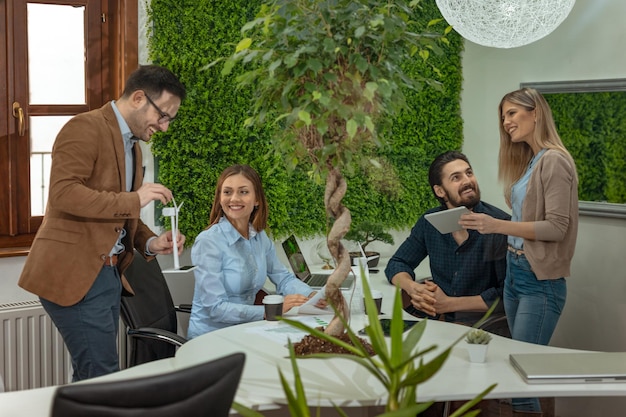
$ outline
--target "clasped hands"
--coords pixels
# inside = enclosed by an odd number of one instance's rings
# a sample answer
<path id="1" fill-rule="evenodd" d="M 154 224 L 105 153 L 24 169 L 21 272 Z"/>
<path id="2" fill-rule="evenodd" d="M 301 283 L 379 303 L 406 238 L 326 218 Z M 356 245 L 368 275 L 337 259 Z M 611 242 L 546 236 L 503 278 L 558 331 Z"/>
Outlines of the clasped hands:
<path id="1" fill-rule="evenodd" d="M 414 282 L 407 293 L 410 297 L 412 305 L 417 309 L 431 316 L 446 313 L 446 303 L 449 298 L 440 287 L 431 280 L 427 280 L 422 283 Z"/>

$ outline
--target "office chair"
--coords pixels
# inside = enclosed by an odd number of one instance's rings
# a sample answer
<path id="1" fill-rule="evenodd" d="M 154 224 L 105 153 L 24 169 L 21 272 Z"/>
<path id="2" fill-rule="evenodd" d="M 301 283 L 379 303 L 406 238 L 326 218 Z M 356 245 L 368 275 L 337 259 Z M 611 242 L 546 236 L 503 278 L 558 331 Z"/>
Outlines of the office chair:
<path id="1" fill-rule="evenodd" d="M 174 356 L 176 349 L 188 340 L 178 334 L 176 312 L 191 313 L 191 304 L 174 305 L 168 286 L 157 259 L 147 262 L 142 255 L 136 251 L 133 261 L 124 274 L 136 294 L 131 297 L 122 297 L 120 315 L 128 330 L 130 355 L 127 366 L 130 367 L 143 363 Z M 260 305 L 267 292 L 262 289 L 256 294 L 255 304 Z"/>
<path id="2" fill-rule="evenodd" d="M 159 417 L 181 416 L 190 417 L 227 417 L 233 401 L 244 368 L 245 357 L 244 353 L 236 353 L 212 361 L 166 373 L 147 377 L 96 383 L 88 383 L 71 384 L 59 387 L 56 392 L 52 408 L 52 417 L 136 417 L 140 416 Z"/>
<path id="3" fill-rule="evenodd" d="M 263 305 L 263 298 L 267 295 L 269 294 L 266 290 L 262 289 L 258 291 L 255 297 L 255 300 L 254 305 Z"/>
<path id="4" fill-rule="evenodd" d="M 128 329 L 130 356 L 128 363 L 128 367 L 155 360 L 174 356 L 176 348 L 187 342 L 185 338 L 177 334 L 177 311 L 191 313 L 191 303 L 175 307 L 168 286 L 157 259 L 153 259 L 149 262 L 136 251 L 133 261 L 124 274 L 135 292 L 133 297 L 122 297 L 121 308 L 121 317 Z"/>
<path id="5" fill-rule="evenodd" d="M 484 322 L 477 328 L 479 328 L 488 332 L 494 334 L 508 338 L 511 338 L 511 334 L 509 329 L 506 315 L 502 312 L 503 313 L 495 313 L 491 316 Z"/>

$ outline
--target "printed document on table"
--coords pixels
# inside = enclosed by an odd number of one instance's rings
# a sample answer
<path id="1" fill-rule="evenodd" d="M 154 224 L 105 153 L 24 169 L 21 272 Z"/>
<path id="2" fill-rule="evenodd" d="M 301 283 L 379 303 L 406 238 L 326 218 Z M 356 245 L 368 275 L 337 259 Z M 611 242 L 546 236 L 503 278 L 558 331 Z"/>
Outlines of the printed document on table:
<path id="1" fill-rule="evenodd" d="M 325 298 L 325 292 L 326 286 L 324 286 L 310 299 L 304 304 L 299 307 L 298 312 L 299 314 L 318 315 L 333 315 L 334 313 L 331 307 L 328 305 L 324 308 L 320 308 L 315 305 L 320 301 Z"/>
<path id="2" fill-rule="evenodd" d="M 292 343 L 300 341 L 308 333 L 294 327 L 282 321 L 277 321 L 275 322 L 267 322 L 263 325 L 250 328 L 245 331 L 259 335 L 285 346 L 290 339 Z M 289 316 L 288 318 L 295 321 L 299 321 L 313 328 L 327 326 L 332 318 L 332 315 L 317 316 L 311 315 L 306 315 L 304 316 Z"/>

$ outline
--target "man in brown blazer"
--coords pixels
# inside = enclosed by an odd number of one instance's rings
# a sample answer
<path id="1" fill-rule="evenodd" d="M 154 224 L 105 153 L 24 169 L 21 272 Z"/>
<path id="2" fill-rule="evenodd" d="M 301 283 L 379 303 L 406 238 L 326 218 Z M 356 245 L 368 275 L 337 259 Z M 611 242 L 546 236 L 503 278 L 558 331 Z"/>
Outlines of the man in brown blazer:
<path id="1" fill-rule="evenodd" d="M 135 248 L 149 260 L 158 254 L 172 254 L 173 240 L 171 230 L 157 237 L 140 219 L 140 209 L 156 199 L 166 205 L 172 198 L 172 193 L 163 184 L 143 183 L 142 155 L 137 140 L 148 142 L 155 132 L 167 130 L 186 94 L 184 87 L 173 73 L 161 66 L 142 66 L 130 75 L 121 97 L 95 110 L 75 116 L 60 131 L 53 146 L 49 198 L 43 222 L 35 238 L 19 281 L 21 287 L 39 296 L 42 304 L 60 332 L 71 355 L 74 370 L 73 381 L 81 380 L 117 371 L 119 367 L 116 343 L 117 337 L 121 294 L 132 295 L 133 291 L 122 274 L 132 260 Z M 180 234 L 176 236 L 178 249 L 182 251 L 185 238 Z"/>

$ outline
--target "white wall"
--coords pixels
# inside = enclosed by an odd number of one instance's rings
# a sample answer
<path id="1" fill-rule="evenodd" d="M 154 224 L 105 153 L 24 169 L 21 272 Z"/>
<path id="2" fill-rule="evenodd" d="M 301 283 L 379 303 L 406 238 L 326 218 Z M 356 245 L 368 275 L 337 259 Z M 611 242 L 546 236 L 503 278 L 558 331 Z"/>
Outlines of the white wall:
<path id="1" fill-rule="evenodd" d="M 497 157 L 499 142 L 497 107 L 503 95 L 518 88 L 520 82 L 558 81 L 596 79 L 626 78 L 626 56 L 623 52 L 626 36 L 623 23 L 626 18 L 626 2 L 622 0 L 578 0 L 566 21 L 551 35 L 531 45 L 508 50 L 488 48 L 467 42 L 463 62 L 464 90 L 462 94 L 462 110 L 465 139 L 463 149 L 470 159 L 478 177 L 484 199 L 505 208 L 501 187 L 497 182 Z M 572 277 L 568 279 L 568 297 L 565 309 L 551 344 L 557 346 L 595 350 L 626 351 L 626 281 L 624 249 L 626 242 L 626 220 L 581 216 L 577 247 L 573 264 Z M 560 416 L 582 416 L 621 415 L 626 403 L 626 399 L 597 400 L 580 398 L 556 401 Z"/>

